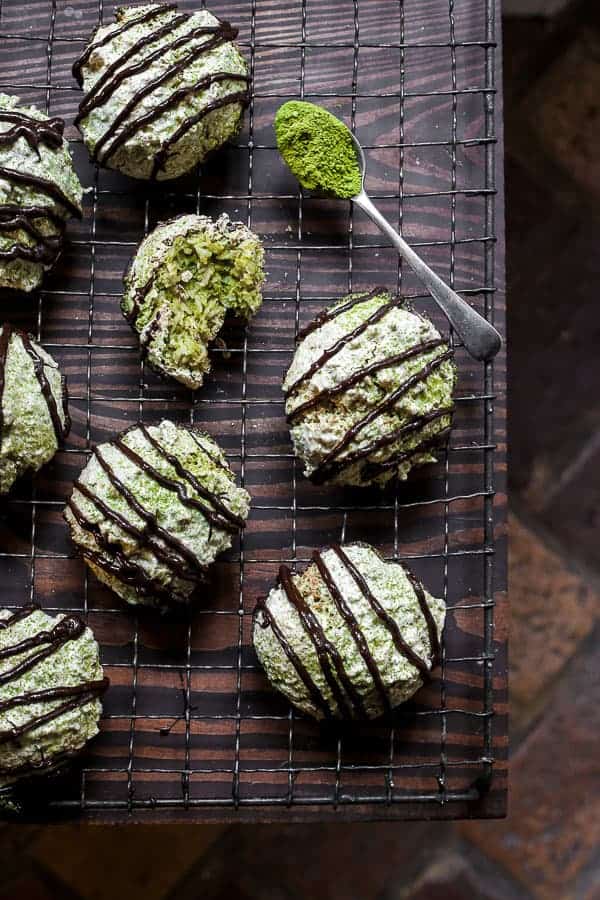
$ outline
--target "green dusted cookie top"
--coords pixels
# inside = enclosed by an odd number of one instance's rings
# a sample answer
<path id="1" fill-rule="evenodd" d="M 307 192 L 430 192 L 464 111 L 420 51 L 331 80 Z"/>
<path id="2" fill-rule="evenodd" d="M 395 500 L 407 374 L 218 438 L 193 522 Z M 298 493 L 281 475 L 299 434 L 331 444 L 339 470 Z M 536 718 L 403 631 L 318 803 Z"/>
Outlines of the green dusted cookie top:
<path id="1" fill-rule="evenodd" d="M 28 292 L 38 287 L 45 272 L 53 266 L 59 256 L 66 219 L 73 215 L 81 218 L 82 188 L 74 171 L 67 143 L 63 137 L 64 122 L 57 118 L 49 118 L 34 107 L 21 105 L 18 97 L 0 93 L 0 287 Z"/>
<path id="2" fill-rule="evenodd" d="M 322 107 L 303 101 L 288 101 L 279 108 L 275 116 L 274 125 L 278 149 L 285 162 L 303 187 L 333 195 L 340 198 L 349 198 L 359 193 L 361 186 L 361 174 L 350 132 L 346 125 Z"/>
<path id="3" fill-rule="evenodd" d="M 283 383 L 286 400 L 286 411 L 295 451 L 305 461 L 305 474 L 317 483 L 329 482 L 354 485 L 383 484 L 394 478 L 405 479 L 412 467 L 435 461 L 435 451 L 447 441 L 452 422 L 453 396 L 456 374 L 452 351 L 429 320 L 412 312 L 380 287 L 370 292 L 350 295 L 323 312 L 300 336 L 300 342 Z"/>
<path id="4" fill-rule="evenodd" d="M 187 13 L 173 4 L 146 4 L 142 6 L 120 8 L 116 12 L 116 23 L 99 27 L 73 67 L 73 74 L 85 92 L 75 121 L 94 160 L 136 178 L 162 180 L 175 178 L 189 171 L 239 131 L 243 109 L 248 101 L 248 66 L 234 42 L 238 31 L 203 8 Z"/>
<path id="5" fill-rule="evenodd" d="M 0 787 L 5 787 L 21 779 L 53 770 L 78 753 L 98 732 L 98 721 L 102 710 L 100 697 L 108 685 L 100 663 L 98 646 L 91 631 L 76 615 L 63 615 L 53 618 L 34 605 L 18 611 L 0 610 Z"/>
<path id="6" fill-rule="evenodd" d="M 244 526 L 249 510 L 250 498 L 246 491 L 239 487 L 222 451 L 210 436 L 164 419 L 159 425 L 136 425 L 111 442 L 96 447 L 88 463 L 75 483 L 64 513 L 74 540 L 89 567 L 99 579 L 129 603 L 165 607 L 173 603 L 186 602 L 217 555 L 229 547 L 233 536 Z"/>
<path id="7" fill-rule="evenodd" d="M 122 311 L 139 335 L 145 357 L 157 371 L 174 378 L 192 389 L 200 388 L 205 373 L 210 369 L 208 345 L 218 334 L 228 313 L 247 319 L 257 311 L 262 301 L 261 289 L 264 278 L 264 251 L 258 238 L 241 223 L 231 223 L 225 213 L 215 221 L 206 216 L 184 215 L 158 226 L 141 244 L 125 277 Z"/>
<path id="8" fill-rule="evenodd" d="M 400 564 L 387 562 L 367 544 L 349 544 L 341 547 L 337 545 L 313 555 L 313 561 L 303 573 L 293 576 L 285 565 L 280 568 L 279 583 L 256 607 L 253 626 L 254 647 L 271 683 L 302 711 L 318 718 L 374 718 L 410 698 L 429 676 L 430 671 L 439 661 L 441 635 L 446 616 L 443 600 L 432 597 L 412 574 Z"/>
<path id="9" fill-rule="evenodd" d="M 28 471 L 37 471 L 54 456 L 60 443 L 69 431 L 70 423 L 67 408 L 67 393 L 66 382 L 53 358 L 27 334 L 5 323 L 0 329 L 0 495 L 8 492 L 16 479 Z"/>

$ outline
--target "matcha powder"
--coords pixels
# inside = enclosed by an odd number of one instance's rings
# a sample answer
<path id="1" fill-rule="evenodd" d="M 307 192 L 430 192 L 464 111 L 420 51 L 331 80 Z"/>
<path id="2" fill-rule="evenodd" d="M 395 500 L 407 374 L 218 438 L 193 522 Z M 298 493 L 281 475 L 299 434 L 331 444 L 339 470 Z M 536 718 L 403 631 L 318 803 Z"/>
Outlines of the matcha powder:
<path id="1" fill-rule="evenodd" d="M 350 198 L 361 190 L 361 174 L 350 132 L 346 125 L 326 110 L 311 103 L 300 101 L 289 101 L 282 105 L 276 113 L 274 124 L 278 149 L 287 165 L 303 187 L 312 190 L 316 190 L 342 198 Z"/>

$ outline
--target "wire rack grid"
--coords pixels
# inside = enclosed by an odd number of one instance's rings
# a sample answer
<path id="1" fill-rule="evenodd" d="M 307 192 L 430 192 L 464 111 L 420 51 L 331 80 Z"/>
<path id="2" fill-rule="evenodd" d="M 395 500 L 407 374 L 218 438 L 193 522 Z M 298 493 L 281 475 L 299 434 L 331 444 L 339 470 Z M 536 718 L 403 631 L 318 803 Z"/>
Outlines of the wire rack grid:
<path id="1" fill-rule="evenodd" d="M 506 750 L 504 643 L 494 637 L 495 592 L 504 590 L 503 509 L 496 496 L 503 483 L 503 410 L 492 364 L 474 364 L 451 335 L 460 371 L 456 425 L 443 461 L 384 494 L 318 489 L 306 482 L 290 450 L 279 385 L 301 326 L 334 297 L 381 282 L 397 289 L 448 333 L 432 302 L 368 223 L 343 205 L 305 197 L 277 159 L 269 122 L 281 100 L 296 96 L 320 102 L 348 120 L 366 148 L 371 194 L 442 275 L 502 329 L 501 266 L 497 254 L 497 12 L 495 0 L 330 0 L 224 0 L 210 4 L 214 12 L 240 26 L 240 43 L 247 54 L 253 86 L 244 132 L 228 149 L 177 185 L 142 186 L 92 166 L 73 126 L 67 127 L 76 166 L 87 192 L 84 221 L 71 229 L 63 265 L 31 304 L 8 305 L 6 318 L 33 332 L 69 375 L 73 429 L 66 446 L 36 480 L 20 485 L 0 514 L 0 570 L 9 607 L 33 599 L 51 611 L 82 610 L 101 641 L 103 660 L 111 679 L 100 736 L 78 770 L 49 788 L 48 815 L 249 819 L 287 817 L 443 817 L 502 814 Z M 440 674 L 391 720 L 335 730 L 307 722 L 270 691 L 250 646 L 250 619 L 256 597 L 268 590 L 282 561 L 295 567 L 310 559 L 310 548 L 341 538 L 373 542 L 390 558 L 406 560 L 432 591 L 442 592 L 449 609 Z M 165 415 L 202 426 L 219 440 L 254 499 L 251 518 L 237 545 L 224 556 L 198 605 L 188 614 L 161 622 L 125 609 L 87 573 L 70 546 L 61 514 L 71 483 L 94 445 L 134 421 L 157 421 Z M 118 309 L 122 271 L 139 240 L 159 221 L 181 212 L 217 213 L 225 210 L 258 232 L 266 243 L 268 276 L 263 307 L 247 330 L 232 326 L 224 345 L 213 348 L 213 374 L 196 395 L 159 380 L 146 368 Z M 72 60 L 97 22 L 111 22 L 115 4 L 97 0 L 32 0 L 25 28 L 18 0 L 0 0 L 0 88 L 72 121 L 80 95 L 68 72 Z"/>

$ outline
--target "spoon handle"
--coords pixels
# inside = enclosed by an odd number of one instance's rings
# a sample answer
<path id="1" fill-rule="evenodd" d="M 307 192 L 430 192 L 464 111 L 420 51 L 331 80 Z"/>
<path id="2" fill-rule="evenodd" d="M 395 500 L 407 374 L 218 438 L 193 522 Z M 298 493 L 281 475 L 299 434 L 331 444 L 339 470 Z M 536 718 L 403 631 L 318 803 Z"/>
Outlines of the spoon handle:
<path id="1" fill-rule="evenodd" d="M 364 190 L 352 198 L 354 203 L 363 210 L 390 240 L 403 258 L 423 283 L 444 313 L 461 339 L 466 349 L 475 359 L 485 361 L 495 356 L 501 347 L 501 338 L 496 329 L 443 281 L 419 256 L 381 214 Z"/>

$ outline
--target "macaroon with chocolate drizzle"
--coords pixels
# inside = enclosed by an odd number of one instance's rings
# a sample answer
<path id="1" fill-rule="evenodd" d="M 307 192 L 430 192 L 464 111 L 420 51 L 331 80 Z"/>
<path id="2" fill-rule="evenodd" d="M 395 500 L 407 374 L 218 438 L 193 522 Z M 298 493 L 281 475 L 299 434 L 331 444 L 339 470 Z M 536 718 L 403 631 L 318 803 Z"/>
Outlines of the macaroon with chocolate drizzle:
<path id="1" fill-rule="evenodd" d="M 301 575 L 293 575 L 285 565 L 280 568 L 278 586 L 258 602 L 254 615 L 253 638 L 255 649 L 271 683 L 302 711 L 320 719 L 356 719 L 375 718 L 410 698 L 429 677 L 440 658 L 440 642 L 445 616 L 444 603 L 427 592 L 415 576 L 399 563 L 385 561 L 375 549 L 365 544 L 348 544 L 314 552 L 310 566 Z"/>
<path id="2" fill-rule="evenodd" d="M 234 476 L 221 450 L 209 436 L 199 431 L 164 420 L 158 425 L 137 424 L 111 442 L 97 446 L 76 482 L 65 509 L 65 516 L 73 538 L 85 561 L 96 577 L 128 602 L 161 608 L 188 601 L 216 556 L 230 546 L 233 537 L 245 526 L 250 498 L 246 491 L 236 485 Z"/>
<path id="3" fill-rule="evenodd" d="M 0 610 L 0 788 L 4 788 L 22 779 L 51 772 L 79 753 L 98 732 L 98 723 L 102 708 L 100 699 L 109 684 L 100 664 L 98 645 L 91 631 L 79 617 L 71 614 L 53 618 L 34 605 L 16 611 Z"/>
<path id="4" fill-rule="evenodd" d="M 286 400 L 286 412 L 295 451 L 305 462 L 305 474 L 318 485 L 327 482 L 351 485 L 384 484 L 393 478 L 405 479 L 413 467 L 435 461 L 437 450 L 445 444 L 451 429 L 456 372 L 452 351 L 429 320 L 411 311 L 398 298 L 392 298 L 382 287 L 348 296 L 323 312 L 299 334 L 299 344 L 283 383 Z"/>
<path id="5" fill-rule="evenodd" d="M 39 287 L 45 273 L 54 266 L 60 254 L 66 222 L 70 216 L 82 217 L 82 189 L 74 171 L 67 143 L 63 136 L 64 121 L 57 117 L 49 118 L 32 106 L 20 106 L 19 98 L 0 93 L 0 287 L 29 292 Z"/>
<path id="6" fill-rule="evenodd" d="M 53 457 L 70 428 L 66 380 L 54 359 L 25 332 L 14 329 L 6 322 L 0 329 L 0 495 L 8 492 L 17 478 L 27 472 L 36 472 Z"/>
<path id="7" fill-rule="evenodd" d="M 188 172 L 239 131 L 243 112 L 249 98 L 249 82 L 247 65 L 236 44 L 237 29 L 203 9 L 190 13 L 178 10 L 177 5 L 170 3 L 117 9 L 115 24 L 100 27 L 94 32 L 88 45 L 73 66 L 73 75 L 85 92 L 75 120 L 94 161 L 137 178 L 155 180 L 172 179 Z"/>

